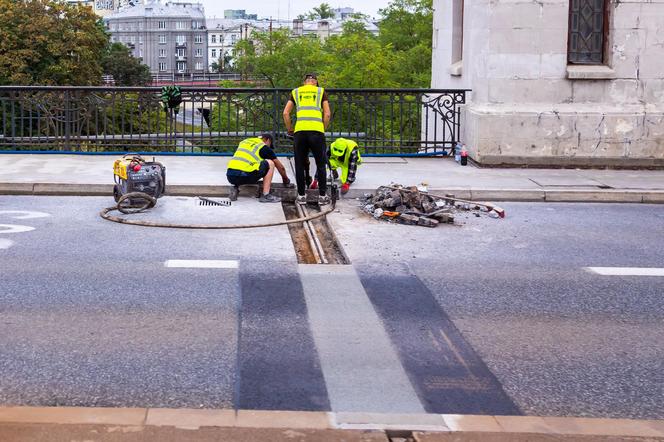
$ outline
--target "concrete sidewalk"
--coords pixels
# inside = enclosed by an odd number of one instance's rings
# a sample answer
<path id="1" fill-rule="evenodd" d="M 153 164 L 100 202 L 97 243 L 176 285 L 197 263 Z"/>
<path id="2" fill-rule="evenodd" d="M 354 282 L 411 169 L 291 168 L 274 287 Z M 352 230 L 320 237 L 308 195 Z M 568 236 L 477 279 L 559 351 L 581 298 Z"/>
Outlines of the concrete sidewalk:
<path id="1" fill-rule="evenodd" d="M 569 440 L 589 442 L 606 441 L 664 441 L 664 422 L 655 420 L 608 419 L 520 416 L 349 413 L 206 409 L 89 408 L 79 407 L 0 407 L 0 440 L 14 441 L 51 442 L 81 440 L 100 441 L 217 441 L 221 440 L 246 441 L 326 441 L 388 442 L 392 441 L 439 442 L 491 441 L 500 442 L 536 442 Z"/>
<path id="2" fill-rule="evenodd" d="M 625 202 L 664 203 L 664 170 L 531 169 L 490 169 L 459 165 L 450 158 L 367 157 L 358 172 L 357 179 L 347 197 L 356 197 L 392 182 L 407 185 L 427 184 L 430 191 L 436 193 L 454 193 L 457 197 L 478 200 L 538 201 Z M 0 194 L 71 195 L 110 195 L 113 183 L 112 164 L 117 157 L 102 155 L 0 154 Z M 225 174 L 229 157 L 164 156 L 155 158 L 166 166 L 168 193 L 172 195 L 226 195 L 229 189 Z M 294 181 L 294 172 L 291 159 L 284 158 L 290 178 Z M 274 180 L 278 184 L 282 179 L 277 175 Z"/>

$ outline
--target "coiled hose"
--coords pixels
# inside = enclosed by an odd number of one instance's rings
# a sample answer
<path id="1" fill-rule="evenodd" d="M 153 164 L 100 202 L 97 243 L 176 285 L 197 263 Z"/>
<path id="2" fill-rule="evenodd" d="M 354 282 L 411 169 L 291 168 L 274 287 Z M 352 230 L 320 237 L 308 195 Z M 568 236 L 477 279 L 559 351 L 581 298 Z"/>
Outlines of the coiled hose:
<path id="1" fill-rule="evenodd" d="M 179 224 L 127 219 L 109 214 L 116 210 L 126 214 L 140 213 L 156 205 L 157 200 L 150 195 L 142 192 L 131 192 L 120 197 L 116 206 L 112 206 L 104 209 L 100 212 L 100 216 L 106 220 L 118 223 L 148 227 L 174 228 L 185 229 L 236 229 L 259 228 L 301 223 L 324 217 L 333 211 L 336 205 L 336 199 L 332 198 L 332 203 L 329 208 L 318 213 L 295 219 L 268 223 L 244 224 Z M 146 202 L 138 205 L 129 205 L 124 203 L 129 199 L 133 202 L 137 200 L 142 200 Z"/>

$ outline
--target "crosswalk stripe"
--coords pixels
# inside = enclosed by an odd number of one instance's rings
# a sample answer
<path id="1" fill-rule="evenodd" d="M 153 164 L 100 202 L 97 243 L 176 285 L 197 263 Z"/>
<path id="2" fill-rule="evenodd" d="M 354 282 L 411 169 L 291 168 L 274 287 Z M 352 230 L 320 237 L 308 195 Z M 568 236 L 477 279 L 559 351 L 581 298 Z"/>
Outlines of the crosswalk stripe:
<path id="1" fill-rule="evenodd" d="M 236 269 L 240 266 L 237 260 L 167 260 L 164 264 L 165 267 L 174 268 L 186 268 L 231 269 Z"/>
<path id="2" fill-rule="evenodd" d="M 632 267 L 586 267 L 586 269 L 594 273 L 605 276 L 664 276 L 664 268 L 654 268 Z"/>
<path id="3" fill-rule="evenodd" d="M 309 321 L 318 352 L 331 406 L 333 411 L 397 413 L 423 413 L 424 409 L 393 346 L 356 273 L 352 266 L 327 265 L 299 265 L 299 271 L 309 316 Z"/>

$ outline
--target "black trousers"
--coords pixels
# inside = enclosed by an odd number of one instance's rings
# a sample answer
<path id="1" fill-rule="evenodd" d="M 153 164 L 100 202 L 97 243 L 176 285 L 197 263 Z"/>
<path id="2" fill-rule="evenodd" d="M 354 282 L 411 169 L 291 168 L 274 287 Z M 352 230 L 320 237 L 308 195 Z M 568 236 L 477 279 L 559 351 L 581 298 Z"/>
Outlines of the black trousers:
<path id="1" fill-rule="evenodd" d="M 315 131 L 299 131 L 294 134 L 294 150 L 295 168 L 297 188 L 299 195 L 304 195 L 306 189 L 305 168 L 308 168 L 309 164 L 308 158 L 309 152 L 312 152 L 316 163 L 318 185 L 320 195 L 325 195 L 327 190 L 326 175 L 326 165 L 327 161 L 326 154 L 326 143 L 324 133 Z"/>

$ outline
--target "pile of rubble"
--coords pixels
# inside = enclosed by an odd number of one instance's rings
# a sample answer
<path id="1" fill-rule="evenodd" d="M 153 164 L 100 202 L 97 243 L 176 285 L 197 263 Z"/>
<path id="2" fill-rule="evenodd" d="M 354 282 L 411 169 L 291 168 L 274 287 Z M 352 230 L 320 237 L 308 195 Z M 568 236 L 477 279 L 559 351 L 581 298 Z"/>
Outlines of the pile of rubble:
<path id="1" fill-rule="evenodd" d="M 455 215 L 460 211 L 472 212 L 479 217 L 482 212 L 493 218 L 501 218 L 505 216 L 505 211 L 492 204 L 486 203 L 479 203 L 458 199 L 453 195 L 438 196 L 428 193 L 425 186 L 414 186 L 408 187 L 395 184 L 388 186 L 381 186 L 373 194 L 364 194 L 363 210 L 377 219 L 405 224 L 429 227 L 435 227 L 441 223 L 453 224 Z"/>

